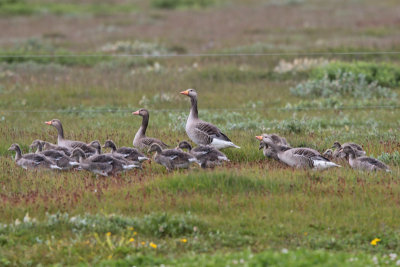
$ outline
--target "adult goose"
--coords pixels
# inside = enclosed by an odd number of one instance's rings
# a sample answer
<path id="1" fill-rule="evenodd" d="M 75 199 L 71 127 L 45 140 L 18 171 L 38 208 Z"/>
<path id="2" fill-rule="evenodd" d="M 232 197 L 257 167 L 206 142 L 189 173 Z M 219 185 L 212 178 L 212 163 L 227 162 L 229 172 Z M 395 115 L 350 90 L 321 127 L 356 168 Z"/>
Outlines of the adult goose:
<path id="1" fill-rule="evenodd" d="M 369 171 L 384 170 L 390 173 L 390 169 L 387 165 L 380 161 L 376 159 L 369 157 L 364 156 L 358 157 L 357 156 L 355 149 L 351 146 L 343 146 L 343 151 L 346 155 L 347 156 L 349 161 L 349 165 L 354 169 L 364 170 Z"/>
<path id="2" fill-rule="evenodd" d="M 210 145 L 218 149 L 221 149 L 230 147 L 241 148 L 236 145 L 218 128 L 214 125 L 210 123 L 204 121 L 198 118 L 197 97 L 197 92 L 193 89 L 189 89 L 180 93 L 191 98 L 191 108 L 190 113 L 188 117 L 185 129 L 187 134 L 192 141 L 198 145 Z"/>
<path id="3" fill-rule="evenodd" d="M 135 148 L 127 147 L 121 147 L 117 149 L 116 145 L 115 144 L 112 140 L 107 140 L 104 145 L 103 148 L 109 148 L 111 149 L 113 154 L 117 154 L 120 155 L 129 160 L 141 162 L 148 160 L 148 157 L 147 157 L 136 149 Z"/>
<path id="4" fill-rule="evenodd" d="M 279 160 L 279 159 L 275 150 L 274 150 L 266 144 L 263 140 L 264 136 L 265 138 L 269 137 L 276 145 L 284 146 L 290 148 L 290 145 L 285 138 L 275 134 L 263 134 L 260 136 L 256 136 L 256 137 L 259 141 L 260 139 L 259 150 L 263 149 L 263 154 L 265 157 L 272 158 Z"/>
<path id="5" fill-rule="evenodd" d="M 19 145 L 17 144 L 12 144 L 8 150 L 10 151 L 14 151 L 16 152 L 15 161 L 18 166 L 20 166 L 25 169 L 45 168 L 52 169 L 62 169 L 59 167 L 52 161 L 43 155 L 32 153 L 22 155 L 22 153 Z"/>
<path id="6" fill-rule="evenodd" d="M 283 146 L 276 145 L 271 139 L 267 137 L 268 138 L 263 138 L 263 141 L 274 150 L 275 150 L 280 161 L 292 167 L 301 168 L 310 168 L 314 169 L 321 170 L 333 167 L 341 167 L 324 157 L 317 151 L 313 149 L 309 148 L 291 148 Z"/>
<path id="7" fill-rule="evenodd" d="M 163 165 L 168 171 L 172 171 L 173 169 L 184 168 L 189 168 L 191 163 L 198 163 L 195 157 L 190 154 L 177 149 L 163 149 L 159 144 L 155 143 L 150 146 L 149 153 L 156 152 L 154 156 L 154 161 L 161 165 Z"/>
<path id="8" fill-rule="evenodd" d="M 338 142 L 337 141 L 333 143 L 332 149 L 336 149 L 333 152 L 333 158 L 345 158 L 346 156 L 346 154 L 342 152 L 344 146 L 349 146 L 354 150 L 356 157 L 361 157 L 366 155 L 366 153 L 361 146 L 355 143 L 349 142 L 345 143 L 342 145 Z"/>
<path id="9" fill-rule="evenodd" d="M 54 120 L 44 122 L 48 125 L 50 125 L 56 128 L 58 133 L 58 137 L 57 142 L 58 146 L 66 147 L 72 149 L 77 148 L 81 148 L 84 152 L 86 154 L 92 154 L 96 153 L 96 150 L 85 143 L 80 141 L 78 141 L 68 140 L 64 138 L 64 133 L 62 125 L 60 120 L 56 119 L 52 119 Z"/>
<path id="10" fill-rule="evenodd" d="M 47 150 L 43 151 L 42 149 L 43 145 L 44 142 L 40 140 L 34 140 L 30 146 L 31 149 L 36 149 L 36 154 L 44 155 L 46 157 L 55 163 L 59 167 L 64 170 L 68 170 L 80 164 L 78 162 L 74 161 L 62 151 L 56 150 Z"/>
<path id="11" fill-rule="evenodd" d="M 79 148 L 75 148 L 72 153 L 71 157 L 75 158 L 79 161 L 79 165 L 81 168 L 103 176 L 107 176 L 122 171 L 141 167 L 136 164 L 128 164 L 124 161 L 122 161 L 116 158 L 102 154 L 100 155 L 95 155 L 87 158 L 83 150 Z"/>
<path id="12" fill-rule="evenodd" d="M 229 163 L 229 160 L 226 155 L 217 149 L 213 147 L 208 145 L 206 146 L 200 145 L 194 148 L 186 141 L 183 141 L 179 143 L 178 148 L 181 149 L 188 149 L 189 153 L 195 157 L 200 164 L 201 168 L 213 168 L 217 165 L 221 165 L 223 161 L 228 161 Z"/>
<path id="13" fill-rule="evenodd" d="M 146 137 L 146 131 L 148 126 L 149 120 L 149 113 L 147 109 L 142 108 L 132 113 L 133 115 L 137 115 L 142 116 L 142 123 L 134 138 L 133 142 L 133 146 L 141 150 L 149 149 L 152 144 L 159 144 L 162 148 L 166 148 L 169 146 L 157 138 Z"/>

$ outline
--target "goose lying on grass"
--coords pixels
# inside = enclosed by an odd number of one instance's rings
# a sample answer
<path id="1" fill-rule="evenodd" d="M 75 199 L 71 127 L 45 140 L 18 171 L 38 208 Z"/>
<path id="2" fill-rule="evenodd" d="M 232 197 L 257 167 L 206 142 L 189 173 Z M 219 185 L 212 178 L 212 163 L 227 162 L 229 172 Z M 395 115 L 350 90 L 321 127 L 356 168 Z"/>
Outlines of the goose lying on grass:
<path id="1" fill-rule="evenodd" d="M 290 148 L 290 144 L 287 142 L 285 138 L 275 134 L 263 134 L 260 136 L 255 137 L 259 140 L 260 140 L 259 150 L 263 149 L 263 154 L 265 157 L 272 158 L 279 160 L 277 153 L 262 140 L 264 137 L 268 137 L 277 145 L 284 146 Z"/>
<path id="2" fill-rule="evenodd" d="M 116 145 L 115 144 L 112 140 L 107 140 L 104 145 L 103 148 L 109 148 L 111 149 L 113 154 L 116 154 L 122 156 L 127 159 L 129 160 L 141 162 L 148 160 L 149 158 L 147 157 L 142 153 L 137 150 L 138 149 L 127 147 L 121 147 L 117 149 Z"/>
<path id="3" fill-rule="evenodd" d="M 100 175 L 105 176 L 126 170 L 129 170 L 135 168 L 140 168 L 140 165 L 133 163 L 128 163 L 125 161 L 118 159 L 114 157 L 102 154 L 100 155 L 94 155 L 88 158 L 87 159 L 83 149 L 77 148 L 73 150 L 71 157 L 76 158 L 79 163 L 79 165 L 82 169 L 87 170 Z"/>
<path id="4" fill-rule="evenodd" d="M 321 170 L 333 167 L 340 167 L 340 166 L 324 157 L 317 151 L 313 149 L 309 148 L 291 148 L 283 146 L 277 145 L 268 137 L 257 136 L 256 138 L 260 140 L 260 138 L 277 153 L 279 160 L 288 165 L 292 167 L 301 168 L 310 168 L 314 169 Z"/>
<path id="5" fill-rule="evenodd" d="M 45 168 L 52 169 L 56 169 L 60 170 L 61 168 L 56 165 L 56 163 L 55 163 L 45 156 L 43 155 L 32 153 L 22 155 L 22 153 L 19 145 L 17 144 L 12 144 L 8 150 L 10 151 L 14 151 L 16 152 L 15 161 L 18 166 L 20 166 L 25 169 Z"/>
<path id="6" fill-rule="evenodd" d="M 333 152 L 332 157 L 335 158 L 342 158 L 342 159 L 346 157 L 346 155 L 347 154 L 343 153 L 343 147 L 348 146 L 349 146 L 354 150 L 356 158 L 357 157 L 361 157 L 366 155 L 366 153 L 361 146 L 355 143 L 349 142 L 345 143 L 342 145 L 337 141 L 333 143 L 332 149 L 336 149 Z"/>
<path id="7" fill-rule="evenodd" d="M 360 157 L 357 157 L 357 153 L 352 146 L 346 146 L 343 146 L 343 151 L 346 155 L 347 156 L 349 161 L 349 165 L 354 169 L 364 170 L 369 171 L 384 170 L 390 173 L 390 169 L 387 165 L 380 161 L 376 159 L 369 157 L 364 156 Z"/>
<path id="8" fill-rule="evenodd" d="M 68 170 L 80 164 L 78 162 L 74 161 L 62 151 L 56 150 L 47 150 L 43 151 L 42 148 L 44 142 L 40 140 L 34 140 L 30 146 L 31 149 L 36 149 L 35 155 L 36 154 L 38 154 L 43 155 L 55 163 L 59 167 L 64 170 Z"/>
<path id="9" fill-rule="evenodd" d="M 193 163 L 198 163 L 195 157 L 190 154 L 177 149 L 165 149 L 163 150 L 159 144 L 152 144 L 149 150 L 148 151 L 149 153 L 154 152 L 156 152 L 154 156 L 154 161 L 161 165 L 163 165 L 168 171 L 172 171 L 173 169 L 184 168 L 189 168 L 190 164 Z"/>
<path id="10" fill-rule="evenodd" d="M 200 164 L 201 168 L 213 168 L 217 165 L 221 165 L 223 161 L 228 161 L 229 163 L 229 160 L 226 155 L 217 149 L 213 147 L 208 145 L 206 146 L 200 145 L 194 148 L 186 141 L 183 141 L 179 143 L 178 148 L 181 149 L 188 149 L 189 153 L 195 157 Z"/>
<path id="11" fill-rule="evenodd" d="M 198 145 L 210 145 L 218 149 L 221 149 L 230 147 L 241 148 L 236 145 L 218 128 L 214 125 L 210 123 L 204 121 L 198 118 L 197 97 L 197 92 L 193 89 L 189 89 L 180 93 L 189 97 L 190 97 L 191 103 L 191 108 L 189 116 L 186 125 L 186 132 L 189 137 L 192 141 Z"/>
<path id="12" fill-rule="evenodd" d="M 142 116 L 142 123 L 134 138 L 133 142 L 133 146 L 141 150 L 149 149 L 152 144 L 159 144 L 162 148 L 166 148 L 169 146 L 157 138 L 146 137 L 146 131 L 148 126 L 149 120 L 149 114 L 148 110 L 144 109 L 140 109 L 136 111 L 131 114 L 136 115 Z"/>

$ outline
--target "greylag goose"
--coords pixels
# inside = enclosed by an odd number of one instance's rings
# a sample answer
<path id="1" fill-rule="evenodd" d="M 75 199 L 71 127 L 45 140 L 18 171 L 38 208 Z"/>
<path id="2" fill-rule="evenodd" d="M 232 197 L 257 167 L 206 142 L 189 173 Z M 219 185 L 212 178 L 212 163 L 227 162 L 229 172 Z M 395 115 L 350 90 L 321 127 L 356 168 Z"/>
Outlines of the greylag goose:
<path id="1" fill-rule="evenodd" d="M 260 136 L 256 136 L 257 139 L 260 140 L 259 150 L 263 149 L 263 154 L 265 157 L 272 158 L 279 160 L 276 151 L 269 147 L 263 140 L 264 136 L 265 138 L 269 137 L 276 145 L 284 146 L 290 148 L 290 144 L 288 143 L 284 137 L 281 137 L 275 134 L 263 134 Z"/>
<path id="2" fill-rule="evenodd" d="M 189 168 L 190 163 L 198 163 L 195 157 L 188 153 L 175 149 L 165 149 L 163 150 L 161 146 L 159 144 L 155 143 L 150 146 L 150 149 L 147 151 L 150 153 L 155 151 L 156 152 L 154 156 L 154 161 L 161 165 L 163 165 L 168 171 L 172 171 L 173 169 L 184 168 Z"/>
<path id="3" fill-rule="evenodd" d="M 65 147 L 60 146 L 50 143 L 46 141 L 42 141 L 42 149 L 45 150 L 55 150 L 64 152 L 67 156 L 71 156 L 71 150 Z"/>
<path id="4" fill-rule="evenodd" d="M 42 151 L 42 147 L 44 142 L 40 140 L 34 140 L 30 146 L 31 149 L 36 149 L 36 154 L 44 155 L 46 157 L 55 163 L 59 167 L 64 170 L 68 170 L 80 164 L 78 162 L 74 161 L 62 151 L 56 150 L 48 150 Z"/>
<path id="5" fill-rule="evenodd" d="M 135 148 L 125 147 L 121 147 L 117 149 L 116 145 L 115 144 L 112 140 L 107 140 L 104 145 L 103 148 L 111 148 L 113 154 L 114 153 L 120 155 L 129 160 L 141 162 L 148 160 L 148 157 L 147 157 L 136 149 Z"/>
<path id="6" fill-rule="evenodd" d="M 80 141 L 75 141 L 64 139 L 64 133 L 62 125 L 60 120 L 56 119 L 52 119 L 54 120 L 44 122 L 48 125 L 50 125 L 56 128 L 58 133 L 58 137 L 57 142 L 58 146 L 66 147 L 72 149 L 77 148 L 81 148 L 84 152 L 86 154 L 95 154 L 96 150 L 85 143 Z"/>
<path id="7" fill-rule="evenodd" d="M 137 115 L 142 116 L 142 123 L 134 138 L 133 142 L 133 146 L 141 150 L 143 150 L 147 149 L 153 144 L 159 144 L 162 148 L 166 148 L 169 146 L 157 138 L 146 137 L 146 132 L 149 121 L 149 114 L 148 110 L 142 108 L 132 113 L 133 115 Z"/>
<path id="8" fill-rule="evenodd" d="M 356 157 L 366 156 L 366 153 L 361 146 L 355 143 L 347 142 L 342 145 L 338 142 L 337 141 L 333 144 L 332 148 L 336 150 L 333 153 L 333 158 L 345 158 L 346 156 L 346 154 L 342 152 L 343 147 L 348 146 L 349 146 L 354 150 Z"/>
<path id="9" fill-rule="evenodd" d="M 221 165 L 223 161 L 228 161 L 229 163 L 229 160 L 226 155 L 217 149 L 213 147 L 208 145 L 206 146 L 201 145 L 196 147 L 192 149 L 192 147 L 187 141 L 183 141 L 179 143 L 178 148 L 181 149 L 188 149 L 189 153 L 195 157 L 200 164 L 201 168 L 213 168 L 217 165 Z"/>
<path id="10" fill-rule="evenodd" d="M 352 146 L 343 146 L 342 149 L 344 153 L 348 156 L 349 164 L 353 169 L 356 169 L 369 171 L 384 170 L 390 173 L 390 169 L 387 165 L 380 161 L 376 159 L 369 157 L 364 156 L 358 157 L 355 150 Z"/>
<path id="11" fill-rule="evenodd" d="M 292 167 L 301 168 L 311 168 L 321 170 L 333 167 L 340 167 L 340 166 L 323 157 L 319 152 L 313 149 L 309 148 L 291 148 L 283 146 L 276 145 L 271 139 L 267 137 L 268 138 L 263 138 L 263 141 L 274 150 L 275 150 L 280 161 Z"/>
<path id="12" fill-rule="evenodd" d="M 95 140 L 96 141 L 92 141 L 89 145 L 94 148 L 96 149 L 96 153 L 93 155 L 91 155 L 87 158 L 91 160 L 102 161 L 100 160 L 107 161 L 111 157 L 119 161 L 125 165 L 134 165 L 139 168 L 141 168 L 140 162 L 138 161 L 133 161 L 124 157 L 124 155 L 121 155 L 117 153 L 102 153 L 101 149 L 101 145 L 99 141 Z"/>
<path id="13" fill-rule="evenodd" d="M 182 94 L 190 97 L 191 101 L 191 108 L 186 125 L 185 129 L 187 134 L 192 141 L 198 145 L 210 145 L 218 149 L 221 149 L 230 147 L 241 148 L 236 145 L 218 128 L 214 125 L 210 123 L 204 121 L 198 118 L 197 97 L 197 92 L 193 89 L 188 89 L 188 90 L 180 92 Z"/>
<path id="14" fill-rule="evenodd" d="M 8 150 L 11 151 L 15 151 L 16 153 L 15 160 L 16 164 L 20 166 L 25 169 L 32 169 L 42 167 L 42 168 L 57 169 L 62 169 L 59 167 L 52 161 L 43 155 L 31 153 L 22 155 L 21 149 L 20 148 L 18 144 L 12 144 Z"/>
<path id="15" fill-rule="evenodd" d="M 322 154 L 323 156 L 324 157 L 328 159 L 331 160 L 333 159 L 333 153 L 334 153 L 332 149 L 328 149 Z"/>
<path id="16" fill-rule="evenodd" d="M 136 164 L 128 164 L 124 161 L 122 161 L 114 157 L 102 154 L 100 155 L 94 155 L 88 158 L 87 159 L 86 155 L 83 150 L 79 148 L 75 148 L 72 153 L 72 157 L 77 159 L 81 168 L 87 170 L 91 171 L 94 173 L 105 176 L 126 170 L 129 170 L 133 168 L 139 168 L 140 166 Z"/>

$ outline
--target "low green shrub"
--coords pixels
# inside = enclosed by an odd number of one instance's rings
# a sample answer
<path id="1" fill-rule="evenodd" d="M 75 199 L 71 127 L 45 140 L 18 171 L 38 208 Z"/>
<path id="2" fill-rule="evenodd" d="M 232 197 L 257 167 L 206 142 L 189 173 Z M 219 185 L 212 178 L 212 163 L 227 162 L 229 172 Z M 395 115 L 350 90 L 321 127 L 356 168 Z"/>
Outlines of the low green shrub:
<path id="1" fill-rule="evenodd" d="M 167 9 L 172 9 L 185 8 L 192 7 L 203 8 L 209 6 L 214 5 L 216 1 L 214 0 L 151 0 L 151 5 L 156 8 Z"/>
<path id="2" fill-rule="evenodd" d="M 338 71 L 335 75 L 333 79 L 327 74 L 320 79 L 315 80 L 311 79 L 294 87 L 290 88 L 290 92 L 294 95 L 302 97 L 352 97 L 362 99 L 385 98 L 389 99 L 392 98 L 396 98 L 397 94 L 388 88 L 380 86 L 377 81 L 370 82 L 367 80 L 367 76 L 363 74 L 355 74 L 351 72 L 346 72 Z"/>
<path id="3" fill-rule="evenodd" d="M 383 86 L 392 87 L 396 87 L 400 86 L 400 66 L 392 64 L 387 63 L 383 63 L 367 62 L 360 61 L 356 62 L 332 62 L 326 65 L 318 67 L 311 71 L 310 78 L 312 80 L 320 80 L 325 78 L 325 75 L 331 81 L 336 80 L 339 72 L 341 75 L 345 75 L 350 72 L 356 75 L 362 74 L 364 78 L 367 83 L 373 83 L 376 81 L 378 85 Z"/>

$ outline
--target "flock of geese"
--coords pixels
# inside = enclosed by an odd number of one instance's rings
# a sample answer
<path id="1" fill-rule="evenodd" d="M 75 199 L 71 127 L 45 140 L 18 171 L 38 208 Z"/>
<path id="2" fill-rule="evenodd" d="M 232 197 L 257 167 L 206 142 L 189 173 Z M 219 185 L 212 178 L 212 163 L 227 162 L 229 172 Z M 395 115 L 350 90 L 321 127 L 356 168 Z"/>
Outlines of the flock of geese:
<path id="1" fill-rule="evenodd" d="M 156 138 L 146 137 L 146 131 L 149 121 L 149 112 L 144 108 L 131 113 L 142 117 L 142 123 L 133 140 L 133 147 L 122 147 L 118 148 L 112 140 L 107 140 L 102 147 L 98 140 L 88 143 L 64 139 L 64 131 L 60 120 L 54 119 L 45 123 L 56 128 L 58 133 L 57 145 L 41 140 L 36 140 L 30 145 L 30 149 L 36 149 L 36 153 L 22 154 L 19 144 L 12 144 L 9 150 L 16 151 L 15 162 L 24 169 L 44 168 L 62 170 L 81 169 L 90 171 L 98 175 L 106 176 L 135 168 L 142 168 L 142 163 L 149 159 L 144 153 L 155 152 L 154 157 L 155 162 L 162 165 L 169 171 L 180 168 L 188 168 L 192 164 L 198 164 L 203 168 L 213 168 L 230 159 L 219 150 L 230 147 L 239 148 L 219 128 L 198 118 L 197 94 L 194 88 L 179 92 L 189 97 L 191 101 L 191 107 L 185 129 L 188 136 L 197 146 L 193 148 L 188 141 L 181 141 L 176 148 L 169 149 L 167 144 Z M 286 139 L 275 134 L 263 134 L 255 137 L 260 141 L 259 149 L 263 149 L 263 154 L 267 157 L 275 159 L 293 167 L 321 170 L 333 167 L 342 167 L 337 163 L 348 161 L 351 168 L 370 171 L 381 170 L 390 171 L 389 167 L 379 160 L 367 156 L 362 147 L 354 143 L 346 143 L 341 145 L 337 142 L 329 149 L 322 154 L 316 150 L 302 147 L 292 148 Z M 102 148 L 109 148 L 111 152 L 102 154 Z"/>

